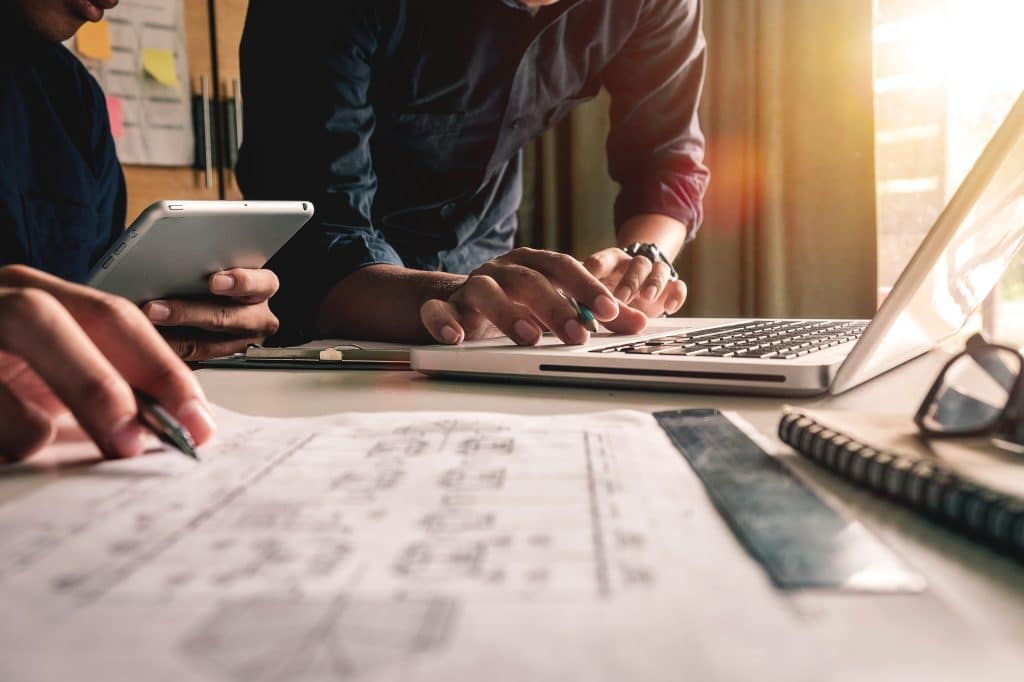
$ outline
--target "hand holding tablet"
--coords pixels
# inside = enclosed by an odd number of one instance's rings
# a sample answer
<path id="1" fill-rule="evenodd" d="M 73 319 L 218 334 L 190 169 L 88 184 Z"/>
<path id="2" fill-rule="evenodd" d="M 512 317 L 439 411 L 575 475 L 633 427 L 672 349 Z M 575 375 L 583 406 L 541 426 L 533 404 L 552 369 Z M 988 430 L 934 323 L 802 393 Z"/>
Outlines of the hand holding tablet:
<path id="1" fill-rule="evenodd" d="M 279 285 L 275 274 L 261 267 L 313 216 L 313 204 L 306 202 L 166 202 L 150 206 L 99 262 L 88 280 L 92 286 L 127 298 L 143 306 L 144 312 L 160 329 L 181 358 L 192 360 L 228 355 L 260 342 L 277 331 L 278 322 L 268 306 Z"/>

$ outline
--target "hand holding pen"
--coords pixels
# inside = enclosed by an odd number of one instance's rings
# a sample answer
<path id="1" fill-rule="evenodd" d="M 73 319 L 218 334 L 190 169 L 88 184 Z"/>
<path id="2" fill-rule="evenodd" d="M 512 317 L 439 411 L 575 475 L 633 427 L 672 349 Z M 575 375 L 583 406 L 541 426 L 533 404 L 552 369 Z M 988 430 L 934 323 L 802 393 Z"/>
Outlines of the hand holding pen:
<path id="1" fill-rule="evenodd" d="M 10 461 L 24 459 L 49 444 L 57 437 L 59 421 L 68 411 L 107 458 L 130 457 L 141 454 L 145 446 L 146 427 L 139 423 L 140 407 L 133 390 L 141 390 L 155 399 L 165 412 L 179 422 L 198 444 L 210 439 L 215 429 L 203 391 L 189 369 L 179 360 L 137 307 L 128 301 L 21 266 L 0 267 L 0 395 L 0 456 Z"/>
<path id="2" fill-rule="evenodd" d="M 444 299 L 429 299 L 421 308 L 421 321 L 428 332 L 438 342 L 450 344 L 492 336 L 496 329 L 520 345 L 536 345 L 548 329 L 567 345 L 586 344 L 592 332 L 586 326 L 589 322 L 563 293 L 589 310 L 595 321 L 616 333 L 638 333 L 646 327 L 647 317 L 643 313 L 618 303 L 607 288 L 576 259 L 565 254 L 521 248 L 488 262 L 471 273 L 465 282 Z"/>

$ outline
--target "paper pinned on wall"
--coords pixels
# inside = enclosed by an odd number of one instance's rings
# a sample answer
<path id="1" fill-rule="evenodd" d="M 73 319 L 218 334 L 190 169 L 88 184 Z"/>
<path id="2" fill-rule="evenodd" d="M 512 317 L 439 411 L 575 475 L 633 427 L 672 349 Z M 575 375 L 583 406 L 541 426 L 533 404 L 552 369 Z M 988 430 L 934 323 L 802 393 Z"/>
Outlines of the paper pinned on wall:
<path id="1" fill-rule="evenodd" d="M 122 163 L 180 167 L 193 166 L 195 145 L 183 0 L 121 0 L 117 7 L 107 12 L 106 21 L 112 57 L 105 59 L 93 58 L 88 46 L 76 39 L 67 44 L 81 59 L 108 97 L 119 99 L 122 127 L 118 132 L 115 105 L 108 104 L 119 159 Z"/>
<path id="2" fill-rule="evenodd" d="M 142 52 L 143 67 L 146 74 L 161 84 L 171 87 L 178 87 L 181 83 L 178 77 L 174 52 L 168 49 L 156 48 L 144 48 Z"/>
<path id="3" fill-rule="evenodd" d="M 107 96 L 106 99 L 107 110 L 111 128 L 111 133 L 115 140 L 120 139 L 124 134 L 124 119 L 123 102 L 119 97 L 111 96 Z"/>
<path id="4" fill-rule="evenodd" d="M 84 57 L 104 61 L 111 59 L 113 55 L 109 25 L 105 19 L 99 22 L 85 22 L 77 33 L 75 42 L 77 52 Z"/>

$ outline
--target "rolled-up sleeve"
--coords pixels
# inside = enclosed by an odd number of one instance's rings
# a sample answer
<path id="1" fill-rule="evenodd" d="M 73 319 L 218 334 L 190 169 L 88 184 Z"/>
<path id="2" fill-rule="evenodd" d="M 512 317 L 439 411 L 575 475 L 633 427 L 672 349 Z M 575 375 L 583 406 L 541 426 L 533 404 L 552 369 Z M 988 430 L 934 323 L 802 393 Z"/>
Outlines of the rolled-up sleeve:
<path id="1" fill-rule="evenodd" d="M 622 187 L 615 206 L 616 225 L 620 226 L 634 216 L 650 213 L 668 215 L 687 226 L 689 240 L 694 237 L 703 220 L 703 199 L 709 176 L 704 160 L 705 140 L 700 128 L 698 110 L 706 69 L 706 45 L 701 25 L 702 9 L 701 0 L 647 0 L 635 33 L 605 71 L 604 81 L 612 97 L 612 124 L 607 146 L 610 174 Z"/>
<path id="2" fill-rule="evenodd" d="M 314 202 L 316 213 L 312 221 L 276 255 L 268 266 L 278 274 L 282 286 L 271 306 L 282 322 L 283 338 L 291 341 L 312 336 L 314 318 L 325 296 L 339 282 L 357 269 L 379 263 L 402 265 L 402 260 L 372 223 L 372 206 L 377 185 L 369 147 L 376 119 L 369 98 L 373 57 L 377 47 L 378 21 L 372 0 L 340 3 L 307 3 L 300 9 L 281 10 L 281 4 L 270 0 L 251 1 L 240 51 L 243 94 L 246 107 L 243 143 L 237 170 L 239 184 L 246 198 L 265 200 L 302 200 Z"/>

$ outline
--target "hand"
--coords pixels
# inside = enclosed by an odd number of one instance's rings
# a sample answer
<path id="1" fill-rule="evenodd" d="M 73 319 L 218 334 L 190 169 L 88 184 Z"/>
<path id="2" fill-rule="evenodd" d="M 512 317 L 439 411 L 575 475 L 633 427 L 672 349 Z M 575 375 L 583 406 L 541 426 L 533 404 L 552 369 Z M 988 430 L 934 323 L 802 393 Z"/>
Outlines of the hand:
<path id="1" fill-rule="evenodd" d="M 446 300 L 432 299 L 422 305 L 421 321 L 432 337 L 439 342 L 452 344 L 504 334 L 520 345 L 534 345 L 539 342 L 545 329 L 550 330 L 564 342 L 573 345 L 586 343 L 591 336 L 579 321 L 576 311 L 558 292 L 559 288 L 592 310 L 596 318 L 612 331 L 623 333 L 638 333 L 646 327 L 646 319 L 643 314 L 616 303 L 609 290 L 572 257 L 562 254 L 525 248 L 520 248 L 478 267 Z"/>
<path id="2" fill-rule="evenodd" d="M 146 303 L 142 308 L 151 321 L 161 329 L 170 345 L 181 358 L 191 361 L 224 356 L 243 351 L 251 344 L 260 344 L 279 329 L 279 321 L 269 308 L 269 301 L 279 288 L 278 278 L 272 271 L 244 269 L 239 268 L 216 273 L 210 276 L 209 285 L 213 298 L 186 300 L 157 300 Z"/>
<path id="3" fill-rule="evenodd" d="M 665 263 L 653 263 L 645 256 L 631 257 L 619 248 L 608 248 L 594 254 L 585 261 L 585 268 L 611 290 L 619 301 L 641 311 L 649 317 L 675 314 L 682 306 L 687 296 L 686 284 L 680 280 L 670 281 L 671 271 Z"/>
<path id="4" fill-rule="evenodd" d="M 215 429 L 204 394 L 190 371 L 172 352 L 142 313 L 129 301 L 66 281 L 24 266 L 0 267 L 0 456 L 9 461 L 25 458 L 55 440 L 58 421 L 70 411 L 80 426 L 108 457 L 130 457 L 142 453 L 148 434 L 137 421 L 138 413 L 133 387 L 151 395 L 182 422 L 198 444 L 208 440 Z"/>

